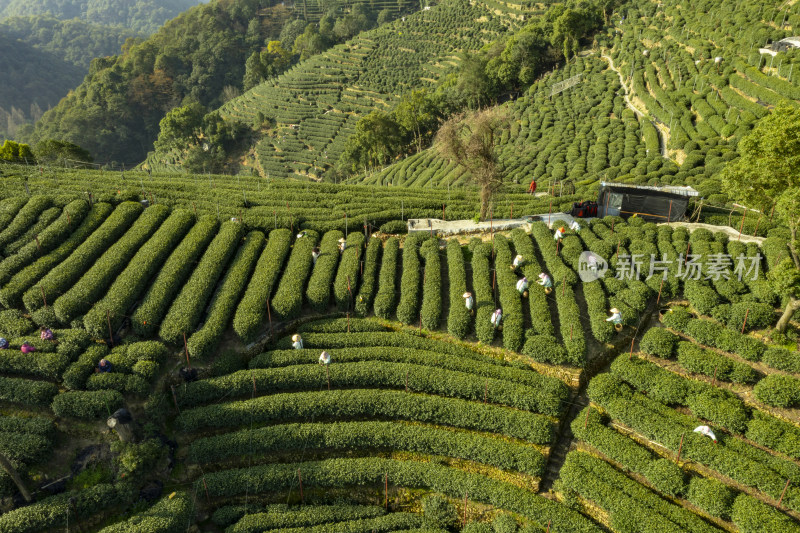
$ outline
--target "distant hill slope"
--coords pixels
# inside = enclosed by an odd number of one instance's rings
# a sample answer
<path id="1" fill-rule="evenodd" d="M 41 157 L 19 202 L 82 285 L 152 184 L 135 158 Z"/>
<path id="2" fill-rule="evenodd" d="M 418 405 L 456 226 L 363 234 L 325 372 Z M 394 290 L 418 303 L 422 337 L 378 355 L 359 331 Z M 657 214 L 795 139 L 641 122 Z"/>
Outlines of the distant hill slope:
<path id="1" fill-rule="evenodd" d="M 758 53 L 758 48 L 800 31 L 800 16 L 792 5 L 738 0 L 700 5 L 684 0 L 628 4 L 616 14 L 605 34 L 597 36 L 595 50 L 587 57 L 573 61 L 538 82 L 524 96 L 509 106 L 513 124 L 498 148 L 506 181 L 526 186 L 535 177 L 543 187 L 554 183 L 569 190 L 603 180 L 656 184 L 688 184 L 697 187 L 711 204 L 725 204 L 717 173 L 735 156 L 736 142 L 776 105 L 800 105 L 800 50 L 788 50 L 772 55 Z M 445 187 L 470 181 L 465 171 L 445 162 L 433 148 L 373 174 L 350 180 L 354 183 Z M 581 74 L 579 85 L 551 97 L 553 83 Z"/>
<path id="2" fill-rule="evenodd" d="M 50 52 L 39 50 L 30 45 L 16 40 L 0 31 L 0 70 L 2 77 L 0 84 L 0 119 L 4 118 L 3 109 L 10 114 L 13 106 L 23 113 L 28 114 L 33 104 L 44 110 L 57 104 L 70 88 L 75 87 L 82 81 L 85 71 Z"/>
<path id="3" fill-rule="evenodd" d="M 446 0 L 436 6 L 361 34 L 352 40 L 298 65 L 285 74 L 263 84 L 224 105 L 219 111 L 223 117 L 251 124 L 260 113 L 276 121 L 278 128 L 255 143 L 255 166 L 261 174 L 277 177 L 317 177 L 338 159 L 359 118 L 373 110 L 388 110 L 398 101 L 401 94 L 415 88 L 430 87 L 450 68 L 458 63 L 460 53 L 477 50 L 517 23 L 511 13 L 491 9 L 484 4 L 455 0 Z"/>
<path id="4" fill-rule="evenodd" d="M 240 88 L 245 70 L 245 60 L 267 40 L 277 38 L 284 21 L 289 18 L 289 11 L 272 0 L 247 1 L 238 0 L 231 2 L 220 1 L 195 6 L 169 22 L 149 38 L 126 49 L 122 55 L 95 61 L 83 83 L 37 123 L 32 140 L 54 138 L 72 141 L 90 151 L 97 161 L 133 164 L 141 162 L 158 134 L 159 122 L 167 112 L 188 97 L 206 106 L 219 106 L 222 101 L 224 87 Z"/>
<path id="5" fill-rule="evenodd" d="M 5 0 L 0 2 L 0 19 L 8 17 L 49 14 L 61 20 L 79 18 L 95 24 L 108 25 L 119 25 L 136 32 L 148 34 L 154 32 L 167 21 L 189 8 L 201 2 L 201 0 Z"/>
<path id="6" fill-rule="evenodd" d="M 128 38 L 140 35 L 131 30 L 117 26 L 107 26 L 95 24 L 78 19 L 60 20 L 48 14 L 22 17 L 11 17 L 0 21 L 0 31 L 9 37 L 26 43 L 39 49 L 53 54 L 74 65 L 88 69 L 92 59 L 120 53 L 122 45 Z"/>

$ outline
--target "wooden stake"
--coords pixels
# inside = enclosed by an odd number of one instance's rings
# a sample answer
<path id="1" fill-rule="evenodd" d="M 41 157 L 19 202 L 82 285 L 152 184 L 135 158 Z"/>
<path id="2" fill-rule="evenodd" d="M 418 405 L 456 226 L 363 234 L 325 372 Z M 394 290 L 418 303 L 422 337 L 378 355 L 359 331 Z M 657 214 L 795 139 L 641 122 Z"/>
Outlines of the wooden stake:
<path id="1" fill-rule="evenodd" d="M 670 199 L 669 210 L 667 219 L 667 223 L 671 221 L 671 213 L 673 201 L 671 200 Z"/>
<path id="2" fill-rule="evenodd" d="M 299 467 L 297 471 L 299 483 L 299 487 L 301 499 L 301 503 L 305 504 L 304 503 L 304 500 L 302 484 L 302 480 L 300 468 Z"/>
<path id="3" fill-rule="evenodd" d="M 185 354 L 186 359 L 188 368 L 191 369 L 190 361 L 189 358 L 188 347 L 186 338 L 186 334 L 187 333 L 183 332 L 183 338 L 184 342 Z"/>
<path id="4" fill-rule="evenodd" d="M 629 361 L 632 357 L 633 350 L 635 339 L 635 334 L 631 341 L 631 346 L 629 356 Z"/>
<path id="5" fill-rule="evenodd" d="M 684 260 L 684 265 L 687 263 L 688 259 L 689 252 L 690 248 L 690 242 L 687 242 L 687 249 Z"/>
<path id="6" fill-rule="evenodd" d="M 267 310 L 269 323 L 270 331 L 270 337 L 274 336 L 273 328 L 272 323 L 271 317 L 270 302 L 268 298 L 267 303 Z"/>
<path id="7" fill-rule="evenodd" d="M 513 202 L 511 202 L 510 207 L 510 218 L 513 219 Z"/>
<path id="8" fill-rule="evenodd" d="M 685 432 L 683 432 L 681 438 L 677 457 L 677 461 L 679 462 L 681 457 L 682 449 L 683 441 L 684 443 Z"/>
<path id="9" fill-rule="evenodd" d="M 204 476 L 203 478 L 203 483 L 207 499 L 208 502 L 210 502 L 209 492 L 205 478 Z"/>
<path id="10" fill-rule="evenodd" d="M 546 528 L 546 533 L 550 533 L 551 520 L 548 520 L 547 529 Z"/>
<path id="11" fill-rule="evenodd" d="M 664 280 L 663 275 L 662 278 L 660 285 L 656 306 L 659 304 L 662 293 Z"/>
<path id="12" fill-rule="evenodd" d="M 196 217 L 197 214 L 196 203 L 194 202 L 192 202 L 193 207 L 194 209 L 194 213 Z"/>
<path id="13" fill-rule="evenodd" d="M 41 252 L 41 247 L 38 235 L 39 234 L 35 235 L 35 239 L 37 246 L 38 251 Z"/>
<path id="14" fill-rule="evenodd" d="M 350 314 L 348 311 L 347 316 L 347 332 L 350 333 Z"/>
<path id="15" fill-rule="evenodd" d="M 770 224 L 772 221 L 775 208 L 775 204 L 773 204 L 770 215 Z"/>
<path id="16" fill-rule="evenodd" d="M 253 374 L 252 378 L 253 388 L 253 394 L 255 397 L 256 391 L 256 384 L 255 377 Z"/>
<path id="17" fill-rule="evenodd" d="M 743 228 L 744 221 L 746 217 L 747 209 L 746 207 L 741 221 L 739 232 L 739 235 L 737 239 L 737 241 L 740 240 Z"/>
<path id="18" fill-rule="evenodd" d="M 171 390 L 174 403 L 176 410 L 180 416 L 180 410 L 178 404 L 176 395 L 174 385 L 170 385 Z"/>
<path id="19" fill-rule="evenodd" d="M 785 486 L 783 490 L 778 503 L 778 507 L 781 507 L 782 503 L 782 500 L 789 485 L 790 481 L 788 478 Z"/>
<path id="20" fill-rule="evenodd" d="M 69 212 L 66 212 L 67 217 L 68 221 L 68 225 L 72 226 L 71 225 L 71 217 Z"/>
<path id="21" fill-rule="evenodd" d="M 385 509 L 389 510 L 388 509 L 388 473 L 385 473 L 385 477 L 384 481 L 385 487 Z"/>
<path id="22" fill-rule="evenodd" d="M 107 308 L 107 321 L 109 332 L 110 344 L 113 348 L 114 343 L 112 329 L 110 321 L 110 312 Z"/>
<path id="23" fill-rule="evenodd" d="M 551 222 L 552 204 L 552 200 L 551 198 L 550 203 L 548 217 L 548 226 L 550 226 Z"/>
<path id="24" fill-rule="evenodd" d="M 588 422 L 589 416 L 590 408 L 591 407 L 587 408 L 585 420 L 584 427 L 585 430 L 588 426 Z"/>
<path id="25" fill-rule="evenodd" d="M 762 215 L 763 214 L 759 213 L 759 218 L 758 218 L 756 227 L 754 231 L 753 236 L 754 237 L 756 236 L 760 225 L 760 222 Z"/>
<path id="26" fill-rule="evenodd" d="M 327 380 L 328 390 L 331 390 L 331 386 L 329 372 L 329 365 L 326 364 L 325 366 L 326 370 L 326 376 Z"/>
<path id="27" fill-rule="evenodd" d="M 747 320 L 749 312 L 749 308 L 748 308 L 745 315 L 742 328 L 741 330 L 741 334 L 744 334 L 744 330 L 745 330 Z"/>

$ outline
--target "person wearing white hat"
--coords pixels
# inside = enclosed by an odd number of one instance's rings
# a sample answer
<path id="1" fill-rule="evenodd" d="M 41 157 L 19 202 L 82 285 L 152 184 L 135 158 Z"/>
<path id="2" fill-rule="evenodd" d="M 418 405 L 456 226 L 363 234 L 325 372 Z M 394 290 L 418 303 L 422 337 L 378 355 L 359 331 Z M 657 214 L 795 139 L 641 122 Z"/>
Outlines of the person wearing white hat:
<path id="1" fill-rule="evenodd" d="M 522 255 L 518 254 L 514 259 L 512 264 L 511 269 L 514 270 L 520 267 L 523 263 L 524 259 Z"/>
<path id="2" fill-rule="evenodd" d="M 297 350 L 302 349 L 303 349 L 303 341 L 300 335 L 296 334 L 292 336 L 293 345 L 292 343 L 293 348 Z"/>
<path id="3" fill-rule="evenodd" d="M 556 230 L 554 235 L 554 239 L 556 242 L 560 242 L 563 238 L 564 236 L 565 228 L 562 226 Z"/>
<path id="4" fill-rule="evenodd" d="M 581 227 L 576 220 L 573 220 L 571 224 L 570 225 L 570 229 L 574 231 L 575 233 L 579 233 L 581 229 Z"/>
<path id="5" fill-rule="evenodd" d="M 322 365 L 326 365 L 330 364 L 331 360 L 331 356 L 330 355 L 327 351 L 323 351 L 320 356 L 319 359 L 319 364 Z"/>
<path id="6" fill-rule="evenodd" d="M 312 258 L 313 264 L 316 264 L 317 260 L 318 259 L 320 255 L 320 251 L 319 247 L 314 247 L 312 251 Z"/>
<path id="7" fill-rule="evenodd" d="M 343 252 L 345 250 L 346 246 L 346 241 L 344 238 L 340 238 L 338 242 L 339 242 L 339 248 L 340 252 Z"/>
<path id="8" fill-rule="evenodd" d="M 622 328 L 622 316 L 620 311 L 616 308 L 611 308 L 610 311 L 613 315 L 605 320 L 613 323 L 615 328 L 619 332 Z"/>
<path id="9" fill-rule="evenodd" d="M 498 309 L 495 310 L 491 316 L 490 320 L 492 325 L 496 328 L 500 327 L 502 319 L 502 310 L 498 308 Z"/>
<path id="10" fill-rule="evenodd" d="M 693 431 L 704 435 L 712 439 L 714 443 L 717 443 L 717 439 L 714 433 L 709 426 L 702 425 L 697 427 Z"/>
<path id="11" fill-rule="evenodd" d="M 548 275 L 542 272 L 538 275 L 539 279 L 538 284 L 544 287 L 545 294 L 551 294 L 553 285 L 552 280 Z"/>
<path id="12" fill-rule="evenodd" d="M 465 302 L 465 307 L 471 312 L 473 311 L 474 305 L 474 299 L 471 293 L 470 292 L 466 292 L 461 296 L 464 298 Z"/>
<path id="13" fill-rule="evenodd" d="M 523 297 L 527 297 L 528 293 L 528 285 L 529 287 L 528 281 L 526 277 L 522 277 L 524 278 L 519 279 L 516 285 L 516 288 Z"/>
<path id="14" fill-rule="evenodd" d="M 304 230 L 297 234 L 296 238 L 299 239 L 305 236 L 306 235 L 306 231 Z"/>

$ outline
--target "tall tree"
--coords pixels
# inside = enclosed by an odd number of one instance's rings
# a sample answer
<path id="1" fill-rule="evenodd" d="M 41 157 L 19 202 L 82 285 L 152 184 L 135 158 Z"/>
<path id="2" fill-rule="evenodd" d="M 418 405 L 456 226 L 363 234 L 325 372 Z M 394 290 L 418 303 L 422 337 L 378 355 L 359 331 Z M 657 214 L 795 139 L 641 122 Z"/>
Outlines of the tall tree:
<path id="1" fill-rule="evenodd" d="M 401 100 L 394 112 L 398 122 L 403 128 L 413 133 L 414 139 L 418 153 L 422 151 L 422 140 L 429 130 L 435 126 L 438 113 L 435 105 L 429 97 L 425 90 L 415 90 L 402 96 Z"/>
<path id="2" fill-rule="evenodd" d="M 774 209 L 778 219 L 787 225 L 790 233 L 789 248 L 792 261 L 785 268 L 794 269 L 797 273 L 786 272 L 776 277 L 776 283 L 786 291 L 780 294 L 790 297 L 785 311 L 800 309 L 800 291 L 791 289 L 793 275 L 800 276 L 800 257 L 797 239 L 800 226 L 800 109 L 788 106 L 779 106 L 769 115 L 761 120 L 751 132 L 738 143 L 737 150 L 740 157 L 728 165 L 723 172 L 723 189 L 732 198 L 750 207 L 764 211 Z M 788 317 L 780 322 L 779 326 L 785 328 L 788 323 Z"/>
<path id="3" fill-rule="evenodd" d="M 480 217 L 485 220 L 491 198 L 502 182 L 502 172 L 495 148 L 499 142 L 502 130 L 508 126 L 508 116 L 503 108 L 490 108 L 470 115 L 460 114 L 451 118 L 440 128 L 436 139 L 438 148 L 442 155 L 468 169 L 480 187 L 481 206 Z"/>

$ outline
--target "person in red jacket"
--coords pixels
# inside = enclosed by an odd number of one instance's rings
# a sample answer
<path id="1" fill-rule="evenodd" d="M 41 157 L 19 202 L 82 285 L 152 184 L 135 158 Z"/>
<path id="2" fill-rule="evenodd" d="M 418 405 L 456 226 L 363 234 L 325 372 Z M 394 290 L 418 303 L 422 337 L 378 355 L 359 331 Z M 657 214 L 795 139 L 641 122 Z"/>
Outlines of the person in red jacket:
<path id="1" fill-rule="evenodd" d="M 28 343 L 27 342 L 23 342 L 21 346 L 21 352 L 27 354 L 27 353 L 31 353 L 36 351 L 36 348 Z"/>
<path id="2" fill-rule="evenodd" d="M 534 194 L 537 186 L 536 180 L 535 179 L 531 181 L 529 188 L 529 194 Z"/>

